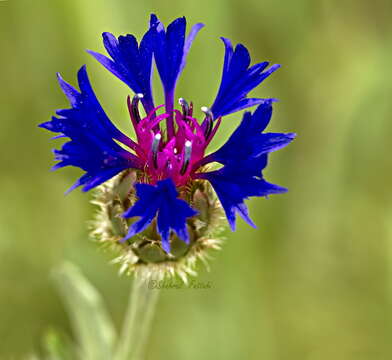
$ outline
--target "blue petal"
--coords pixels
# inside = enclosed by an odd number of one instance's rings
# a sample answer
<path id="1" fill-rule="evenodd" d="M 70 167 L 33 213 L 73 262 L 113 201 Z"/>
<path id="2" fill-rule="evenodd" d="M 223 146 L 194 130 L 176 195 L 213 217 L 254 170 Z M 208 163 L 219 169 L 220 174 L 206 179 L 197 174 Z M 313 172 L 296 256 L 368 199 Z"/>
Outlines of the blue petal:
<path id="1" fill-rule="evenodd" d="M 216 98 L 211 108 L 212 112 L 216 118 L 256 105 L 264 101 L 266 99 L 246 99 L 247 94 L 261 83 L 266 78 L 280 67 L 280 65 L 274 65 L 264 72 L 269 63 L 263 62 L 250 67 L 250 56 L 248 50 L 242 44 L 238 44 L 234 51 L 230 39 L 222 38 L 225 46 L 225 54 L 221 84 Z"/>
<path id="2" fill-rule="evenodd" d="M 295 134 L 291 133 L 261 133 L 268 125 L 272 115 L 272 101 L 265 101 L 260 105 L 253 114 L 246 112 L 240 124 L 225 144 L 215 152 L 209 155 L 203 160 L 203 164 L 214 161 L 226 164 L 237 162 L 245 162 L 252 159 L 260 157 L 260 156 L 277 150 L 289 144 L 295 138 Z"/>
<path id="3" fill-rule="evenodd" d="M 121 36 L 117 39 L 113 34 L 107 32 L 103 33 L 103 39 L 104 45 L 111 59 L 99 53 L 92 51 L 87 51 L 93 56 L 107 69 L 126 84 L 136 93 L 142 93 L 144 96 L 142 102 L 147 112 L 150 112 L 154 107 L 151 87 L 152 67 L 152 36 L 154 31 L 151 27 L 146 33 L 138 46 L 136 38 L 132 35 Z"/>
<path id="4" fill-rule="evenodd" d="M 104 182 L 123 170 L 129 168 L 141 168 L 141 162 L 137 157 L 124 149 L 113 140 L 113 138 L 129 146 L 133 146 L 133 141 L 119 131 L 111 122 L 100 105 L 94 93 L 88 78 L 85 65 L 79 71 L 78 76 L 80 92 L 67 83 L 59 76 L 60 85 L 70 102 L 72 108 L 59 110 L 57 112 L 58 117 L 53 117 L 51 121 L 42 124 L 39 126 L 53 132 L 62 133 L 58 136 L 71 138 L 71 140 L 65 143 L 60 150 L 54 150 L 56 160 L 60 161 L 52 169 L 56 169 L 68 166 L 73 166 L 81 168 L 86 172 L 74 185 L 70 190 L 84 184 L 83 191 L 87 191 Z"/>
<path id="5" fill-rule="evenodd" d="M 170 111 L 173 106 L 174 100 L 174 93 L 177 81 L 180 74 L 184 68 L 186 62 L 186 58 L 192 43 L 197 34 L 204 25 L 200 23 L 193 26 L 187 38 L 185 38 L 186 26 L 186 21 L 185 17 L 179 18 L 173 21 L 168 27 L 166 32 L 163 25 L 155 15 L 151 15 L 151 27 L 155 30 L 153 39 L 154 57 L 165 92 L 165 99 Z"/>
<path id="6" fill-rule="evenodd" d="M 128 218 L 137 216 L 141 218 L 131 226 L 127 235 L 124 241 L 147 228 L 157 214 L 157 228 L 162 240 L 162 247 L 166 252 L 170 252 L 170 242 L 169 242 L 171 230 L 174 230 L 181 239 L 188 243 L 189 241 L 189 234 L 186 225 L 186 219 L 197 214 L 185 201 L 178 198 L 178 193 L 172 180 L 166 179 L 157 182 L 157 185 L 139 184 L 135 184 L 138 200 L 130 209 L 125 212 L 123 216 Z"/>
<path id="7" fill-rule="evenodd" d="M 268 196 L 269 194 L 286 193 L 287 189 L 267 182 L 263 178 L 252 175 L 253 168 L 260 165 L 252 164 L 250 160 L 245 168 L 242 163 L 225 166 L 221 169 L 213 172 L 197 174 L 199 178 L 208 180 L 213 187 L 225 211 L 227 218 L 232 230 L 235 230 L 237 211 L 245 221 L 252 226 L 254 225 L 248 214 L 248 211 L 244 201 L 251 196 Z M 260 159 L 254 159 L 254 163 Z"/>
<path id="8" fill-rule="evenodd" d="M 194 177 L 208 180 L 213 187 L 224 209 L 231 228 L 235 230 L 236 213 L 239 213 L 251 226 L 255 226 L 250 218 L 244 201 L 252 196 L 266 196 L 273 194 L 287 192 L 285 188 L 266 182 L 262 176 L 262 170 L 267 166 L 268 154 L 287 145 L 294 139 L 295 134 L 269 133 L 262 133 L 268 125 L 272 115 L 272 101 L 264 101 L 252 115 L 249 111 L 244 114 L 242 121 L 226 143 L 219 149 L 205 158 L 200 165 L 215 161 L 224 164 L 223 168 L 216 171 L 204 173 L 196 173 Z"/>
<path id="9" fill-rule="evenodd" d="M 245 98 L 232 105 L 228 104 L 224 109 L 223 107 L 223 112 L 226 114 L 230 114 L 236 112 L 252 107 L 258 105 L 268 102 L 273 102 L 278 100 L 274 99 L 251 98 Z"/>
<path id="10" fill-rule="evenodd" d="M 123 215 L 125 218 L 129 218 L 138 216 L 141 218 L 131 226 L 125 240 L 146 229 L 154 218 L 160 205 L 161 200 L 157 193 L 156 187 L 146 184 L 136 184 L 135 186 L 139 199 L 134 205 L 134 206 L 127 210 Z"/>
<path id="11" fill-rule="evenodd" d="M 190 32 L 185 41 L 182 59 L 179 71 L 179 75 L 182 72 L 186 64 L 186 58 L 190 50 L 192 44 L 194 40 L 198 33 L 205 25 L 201 23 L 197 23 L 192 27 Z"/>

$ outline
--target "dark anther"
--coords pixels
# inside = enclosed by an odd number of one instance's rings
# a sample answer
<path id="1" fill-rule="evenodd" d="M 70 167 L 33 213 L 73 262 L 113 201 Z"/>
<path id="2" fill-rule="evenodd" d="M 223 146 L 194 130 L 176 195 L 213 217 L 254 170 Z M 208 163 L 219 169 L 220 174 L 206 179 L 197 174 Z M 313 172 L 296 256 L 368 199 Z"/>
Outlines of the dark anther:
<path id="1" fill-rule="evenodd" d="M 145 96 L 142 95 L 144 94 L 139 93 L 135 94 L 131 102 L 128 96 L 128 107 L 130 114 L 131 117 L 134 122 L 139 123 L 141 119 L 138 106 L 141 99 Z"/>
<path id="2" fill-rule="evenodd" d="M 207 139 L 210 135 L 212 131 L 213 127 L 213 123 L 214 119 L 213 113 L 211 111 L 208 107 L 203 106 L 201 109 L 205 114 L 205 118 L 204 123 L 205 124 L 204 133 L 205 139 Z"/>
<path id="3" fill-rule="evenodd" d="M 192 149 L 192 145 L 191 141 L 187 140 L 185 143 L 185 149 L 184 160 L 180 173 L 182 175 L 184 175 L 188 167 L 190 162 Z"/>
<path id="4" fill-rule="evenodd" d="M 190 110 L 191 112 L 191 108 L 188 103 L 184 98 L 179 98 L 179 104 L 180 104 L 182 109 L 183 119 L 186 120 L 187 116 L 189 116 L 191 115 Z"/>
<path id="5" fill-rule="evenodd" d="M 154 138 L 152 145 L 152 149 L 153 163 L 155 168 L 159 167 L 158 166 L 157 162 L 157 158 L 158 150 L 161 138 L 161 134 L 159 133 L 155 135 Z"/>

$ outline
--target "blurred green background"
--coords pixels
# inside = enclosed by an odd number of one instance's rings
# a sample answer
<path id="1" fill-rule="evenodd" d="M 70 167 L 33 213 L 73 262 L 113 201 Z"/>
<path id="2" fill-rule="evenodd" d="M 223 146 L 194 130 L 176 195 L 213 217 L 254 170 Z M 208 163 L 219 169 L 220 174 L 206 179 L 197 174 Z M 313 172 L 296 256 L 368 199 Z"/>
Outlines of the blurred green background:
<path id="1" fill-rule="evenodd" d="M 284 66 L 255 91 L 253 95 L 279 98 L 270 129 L 274 131 L 296 131 L 298 139 L 286 149 L 273 154 L 266 175 L 269 180 L 289 188 L 289 194 L 248 202 L 258 229 L 254 230 L 240 221 L 237 233 L 228 233 L 223 251 L 215 254 L 210 273 L 200 266 L 200 279 L 214 284 L 210 290 L 165 290 L 161 297 L 148 350 L 148 359 L 385 360 L 392 358 L 392 227 L 390 137 L 392 133 L 392 69 L 392 3 L 387 0 L 278 1 L 234 0 L 164 1 L 98 0 L 9 0 L 0 2 L 0 165 L 0 359 L 17 359 L 39 348 L 43 334 L 52 326 L 70 332 L 69 320 L 50 279 L 50 271 L 65 259 L 75 262 L 102 292 L 116 323 L 121 324 L 131 279 L 117 277 L 117 267 L 108 264 L 111 255 L 100 252 L 88 238 L 86 223 L 92 216 L 93 208 L 89 203 L 90 195 L 76 191 L 66 197 L 62 194 L 75 180 L 80 171 L 67 169 L 54 173 L 49 172 L 52 161 L 50 134 L 37 128 L 37 124 L 50 118 L 55 109 L 68 106 L 56 82 L 55 72 L 60 71 L 65 78 L 75 85 L 77 68 L 86 63 L 97 95 L 111 119 L 125 131 L 129 129 L 125 104 L 128 89 L 86 53 L 85 49 L 102 50 L 101 33 L 108 30 L 117 34 L 132 33 L 140 37 L 145 31 L 150 13 L 155 11 L 166 24 L 177 16 L 186 15 L 190 24 L 201 21 L 207 25 L 195 42 L 177 93 L 199 106 L 211 104 L 220 80 L 223 48 L 218 36 L 225 36 L 250 48 L 253 61 L 271 60 Z M 217 144 L 226 138 L 239 121 L 239 114 L 226 119 Z"/>

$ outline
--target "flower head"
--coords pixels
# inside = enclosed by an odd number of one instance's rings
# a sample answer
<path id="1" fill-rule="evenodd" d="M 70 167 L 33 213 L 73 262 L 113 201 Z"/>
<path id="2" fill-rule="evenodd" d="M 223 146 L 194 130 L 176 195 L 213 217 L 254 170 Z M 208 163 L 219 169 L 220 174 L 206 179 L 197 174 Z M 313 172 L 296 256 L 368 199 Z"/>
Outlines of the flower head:
<path id="1" fill-rule="evenodd" d="M 263 62 L 252 65 L 249 53 L 245 46 L 239 44 L 234 48 L 228 39 L 222 38 L 225 48 L 225 52 L 221 83 L 216 97 L 209 107 L 202 106 L 203 117 L 199 121 L 194 113 L 193 104 L 180 97 L 176 106 L 174 101 L 177 81 L 185 65 L 187 56 L 193 41 L 203 24 L 195 24 L 186 36 L 186 18 L 175 19 L 166 29 L 156 16 L 152 14 L 148 30 L 139 43 L 133 35 L 116 37 L 109 33 L 103 33 L 103 42 L 108 55 L 87 51 L 133 91 L 134 95 L 128 97 L 127 104 L 131 121 L 135 130 L 135 139 L 130 138 L 115 127 L 103 110 L 92 88 L 84 65 L 78 72 L 79 91 L 58 76 L 59 83 L 70 103 L 70 108 L 57 111 L 52 120 L 39 126 L 70 139 L 60 150 L 55 150 L 56 169 L 67 166 L 80 167 L 85 173 L 69 190 L 81 186 L 84 192 L 113 180 L 103 193 L 110 188 L 121 201 L 117 204 L 112 196 L 111 203 L 113 207 L 120 205 L 122 219 L 116 219 L 125 225 L 118 240 L 124 244 L 132 244 L 136 237 L 154 228 L 153 242 L 148 244 L 160 253 L 161 258 L 172 254 L 177 238 L 188 244 L 200 235 L 200 221 L 205 216 L 206 204 L 198 200 L 212 196 L 211 186 L 214 190 L 233 230 L 237 213 L 253 226 L 244 201 L 253 196 L 259 197 L 285 192 L 285 188 L 269 183 L 263 178 L 262 171 L 267 165 L 268 154 L 285 146 L 294 139 L 295 133 L 264 133 L 271 118 L 274 99 L 247 98 L 248 93 L 280 67 Z M 254 112 L 245 112 L 241 122 L 225 144 L 213 153 L 208 153 L 207 147 L 218 130 L 223 116 L 251 107 L 258 106 Z M 154 103 L 151 80 L 154 62 L 162 81 L 165 103 L 158 105 Z M 125 185 L 125 198 L 119 195 Z M 223 166 L 214 171 L 215 162 Z M 209 209 L 216 207 L 209 201 Z M 132 181 L 124 182 L 131 175 Z M 138 252 L 146 244 L 138 246 Z"/>

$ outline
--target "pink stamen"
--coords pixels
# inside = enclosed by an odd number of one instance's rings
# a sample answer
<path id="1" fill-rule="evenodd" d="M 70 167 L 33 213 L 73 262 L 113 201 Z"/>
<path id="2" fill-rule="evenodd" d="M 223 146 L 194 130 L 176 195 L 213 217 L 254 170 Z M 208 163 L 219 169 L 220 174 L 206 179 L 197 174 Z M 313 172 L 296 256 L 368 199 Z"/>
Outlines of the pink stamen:
<path id="1" fill-rule="evenodd" d="M 198 123 L 197 119 L 193 117 L 193 103 L 188 104 L 183 98 L 180 102 L 183 112 L 176 109 L 157 115 L 157 111 L 166 105 L 165 104 L 158 106 L 151 111 L 145 117 L 141 119 L 137 107 L 140 96 L 136 95 L 132 101 L 130 97 L 126 98 L 130 115 L 137 137 L 136 151 L 141 160 L 145 162 L 145 170 L 149 177 L 149 182 L 154 183 L 165 178 L 171 178 L 177 186 L 182 186 L 186 184 L 194 174 L 197 169 L 197 164 L 202 164 L 205 158 L 205 150 L 218 129 L 221 122 L 220 117 L 215 126 L 210 130 L 206 129 Z M 171 124 L 170 128 L 162 129 L 162 120 L 175 120 L 176 128 L 173 122 L 169 121 Z"/>
<path id="2" fill-rule="evenodd" d="M 206 145 L 207 147 L 215 135 L 220 126 L 222 119 L 222 117 L 219 117 L 216 124 L 213 129 L 209 137 L 206 142 Z"/>
<path id="3" fill-rule="evenodd" d="M 151 111 L 150 112 L 146 117 L 142 119 L 140 123 L 137 125 L 140 127 L 144 126 L 145 123 L 148 123 L 157 111 L 158 110 L 163 107 L 164 107 L 164 104 L 161 105 L 155 108 Z"/>

